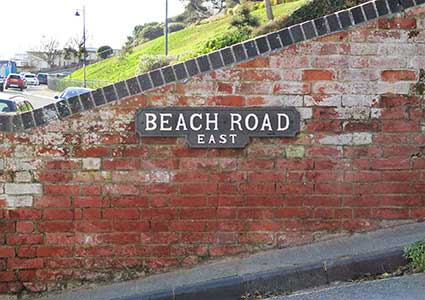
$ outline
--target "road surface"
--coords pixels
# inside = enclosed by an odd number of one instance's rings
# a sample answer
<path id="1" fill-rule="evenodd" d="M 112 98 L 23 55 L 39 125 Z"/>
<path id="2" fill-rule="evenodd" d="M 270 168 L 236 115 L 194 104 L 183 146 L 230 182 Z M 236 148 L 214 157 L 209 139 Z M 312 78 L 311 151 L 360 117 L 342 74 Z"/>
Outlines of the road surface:
<path id="1" fill-rule="evenodd" d="M 408 276 L 398 277 L 380 280 L 343 284 L 332 287 L 314 289 L 309 291 L 300 291 L 292 295 L 270 298 L 267 300 L 425 300 L 425 274 L 417 274 Z"/>
<path id="2" fill-rule="evenodd" d="M 10 88 L 4 91 L 4 93 L 9 94 L 14 94 L 21 95 L 27 99 L 28 99 L 35 109 L 48 105 L 49 104 L 58 101 L 54 99 L 54 96 L 58 95 L 60 92 L 53 91 L 48 89 L 46 85 L 41 85 L 39 86 L 30 86 L 22 92 L 17 89 Z"/>

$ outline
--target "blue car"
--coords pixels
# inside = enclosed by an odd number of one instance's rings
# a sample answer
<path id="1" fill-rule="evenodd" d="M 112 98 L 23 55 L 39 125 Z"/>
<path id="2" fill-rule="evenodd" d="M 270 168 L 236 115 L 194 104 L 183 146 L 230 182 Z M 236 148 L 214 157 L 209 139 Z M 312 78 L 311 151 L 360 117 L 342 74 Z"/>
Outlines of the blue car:
<path id="1" fill-rule="evenodd" d="M 86 93 L 91 91 L 91 89 L 84 88 L 78 87 L 68 87 L 58 96 L 53 97 L 58 100 L 66 100 L 74 96 L 81 94 Z"/>
<path id="2" fill-rule="evenodd" d="M 34 109 L 31 103 L 25 98 L 19 95 L 12 95 L 4 93 L 0 93 L 0 114 L 3 113 L 8 113 L 23 112 L 30 111 Z"/>

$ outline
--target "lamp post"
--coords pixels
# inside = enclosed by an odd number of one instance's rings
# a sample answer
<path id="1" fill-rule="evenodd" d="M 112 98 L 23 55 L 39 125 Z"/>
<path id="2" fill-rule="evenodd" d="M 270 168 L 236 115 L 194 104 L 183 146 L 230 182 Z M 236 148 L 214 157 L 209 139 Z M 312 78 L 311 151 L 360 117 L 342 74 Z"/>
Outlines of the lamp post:
<path id="1" fill-rule="evenodd" d="M 82 10 L 83 24 L 83 69 L 84 79 L 83 84 L 85 89 L 87 87 L 86 76 L 86 32 L 85 13 L 85 7 L 84 5 Z M 76 17 L 80 16 L 80 11 L 81 10 L 77 9 L 75 15 Z"/>
<path id="2" fill-rule="evenodd" d="M 165 55 L 168 56 L 168 24 L 168 0 L 165 0 L 165 6 L 166 10 L 165 15 Z"/>

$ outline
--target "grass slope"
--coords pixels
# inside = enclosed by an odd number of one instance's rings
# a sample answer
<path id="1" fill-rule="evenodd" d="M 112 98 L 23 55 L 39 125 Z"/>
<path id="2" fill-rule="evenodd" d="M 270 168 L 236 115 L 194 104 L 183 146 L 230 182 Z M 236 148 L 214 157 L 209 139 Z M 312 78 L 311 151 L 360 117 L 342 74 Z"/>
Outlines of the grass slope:
<path id="1" fill-rule="evenodd" d="M 137 69 L 139 62 L 141 56 L 145 54 L 164 54 L 164 37 L 160 37 L 156 39 L 143 44 L 138 47 L 129 55 L 123 61 L 119 61 L 116 56 L 110 58 L 88 66 L 87 69 L 87 80 L 104 80 L 114 82 L 132 77 L 137 75 Z M 203 44 L 212 37 L 225 31 L 229 26 L 231 16 L 222 16 L 202 22 L 201 24 L 187 28 L 169 35 L 169 55 L 180 55 L 184 56 L 194 52 L 198 46 Z M 273 11 L 275 16 L 289 15 L 297 9 L 308 2 L 310 0 L 300 0 L 294 2 L 281 4 L 273 6 Z M 252 12 L 253 15 L 258 16 L 262 25 L 267 22 L 264 8 Z M 80 69 L 71 74 L 71 79 L 83 79 L 83 71 Z"/>

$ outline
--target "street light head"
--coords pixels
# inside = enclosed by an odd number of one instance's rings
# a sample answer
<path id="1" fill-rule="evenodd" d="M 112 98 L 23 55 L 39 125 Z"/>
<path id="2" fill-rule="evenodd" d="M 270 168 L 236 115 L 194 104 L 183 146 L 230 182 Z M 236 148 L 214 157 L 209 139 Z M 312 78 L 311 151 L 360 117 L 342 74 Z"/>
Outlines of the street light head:
<path id="1" fill-rule="evenodd" d="M 78 10 L 75 12 L 75 16 L 78 16 L 76 17 L 80 16 L 80 14 Z"/>

